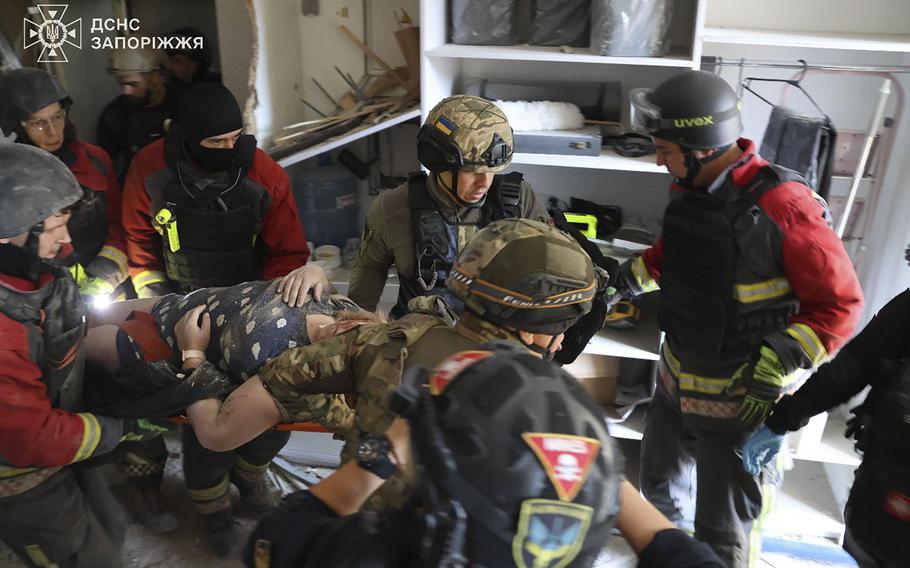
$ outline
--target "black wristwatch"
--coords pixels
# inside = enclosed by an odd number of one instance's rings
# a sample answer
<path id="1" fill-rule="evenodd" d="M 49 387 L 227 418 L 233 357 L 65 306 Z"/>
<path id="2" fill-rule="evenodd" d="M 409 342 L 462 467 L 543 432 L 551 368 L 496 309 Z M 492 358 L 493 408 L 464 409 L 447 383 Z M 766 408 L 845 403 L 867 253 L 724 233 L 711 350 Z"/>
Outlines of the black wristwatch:
<path id="1" fill-rule="evenodd" d="M 398 468 L 389 457 L 392 447 L 390 440 L 383 434 L 364 432 L 360 436 L 356 456 L 356 461 L 360 467 L 374 474 L 382 479 L 388 479 L 397 472 Z"/>

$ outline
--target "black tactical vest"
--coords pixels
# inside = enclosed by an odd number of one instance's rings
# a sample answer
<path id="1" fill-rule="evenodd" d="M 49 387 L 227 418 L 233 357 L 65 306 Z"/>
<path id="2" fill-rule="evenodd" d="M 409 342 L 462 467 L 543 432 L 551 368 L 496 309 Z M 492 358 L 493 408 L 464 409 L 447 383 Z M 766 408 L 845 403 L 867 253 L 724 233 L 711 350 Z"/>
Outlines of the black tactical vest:
<path id="1" fill-rule="evenodd" d="M 721 187 L 710 193 L 689 193 L 670 203 L 665 214 L 663 228 L 664 253 L 661 274 L 659 324 L 666 333 L 674 354 L 694 364 L 722 364 L 744 359 L 752 355 L 766 335 L 785 328 L 798 309 L 798 302 L 785 279 L 781 251 L 783 235 L 780 229 L 758 204 L 760 197 L 786 181 L 802 179 L 794 172 L 773 165 L 762 169 L 747 187 L 734 187 L 729 176 Z"/>
<path id="2" fill-rule="evenodd" d="M 25 292 L 0 284 L 0 312 L 25 326 L 28 333 L 30 359 L 39 366 L 52 407 L 70 411 L 81 411 L 84 358 L 82 342 L 86 334 L 85 308 L 73 279 L 65 269 L 45 266 L 56 278 L 38 290 Z"/>
<path id="3" fill-rule="evenodd" d="M 263 217 L 269 206 L 271 198 L 265 189 L 247 178 L 247 173 L 252 166 L 255 145 L 251 149 L 248 156 L 236 161 L 227 174 L 209 174 L 188 163 L 184 156 L 183 137 L 177 133 L 169 134 L 165 142 L 165 156 L 171 175 L 164 188 L 163 194 L 165 205 L 175 223 L 180 247 L 174 251 L 166 228 L 162 226 L 164 257 L 167 276 L 185 289 L 228 286 L 260 278 L 263 259 L 262 245 L 258 241 Z M 153 218 L 160 212 L 152 211 Z"/>
<path id="4" fill-rule="evenodd" d="M 461 303 L 448 292 L 445 281 L 457 255 L 457 227 L 446 222 L 430 196 L 426 186 L 427 175 L 422 172 L 410 174 L 408 184 L 408 195 L 415 248 L 416 261 L 415 265 L 416 277 L 412 282 L 401 278 L 398 301 L 392 314 L 397 318 L 406 313 L 407 303 L 414 297 L 426 295 L 438 295 L 443 297 L 460 313 Z M 491 186 L 481 209 L 481 222 L 476 225 L 479 229 L 494 221 L 505 218 L 521 218 L 521 186 L 523 174 L 518 171 L 503 175 L 495 175 Z"/>

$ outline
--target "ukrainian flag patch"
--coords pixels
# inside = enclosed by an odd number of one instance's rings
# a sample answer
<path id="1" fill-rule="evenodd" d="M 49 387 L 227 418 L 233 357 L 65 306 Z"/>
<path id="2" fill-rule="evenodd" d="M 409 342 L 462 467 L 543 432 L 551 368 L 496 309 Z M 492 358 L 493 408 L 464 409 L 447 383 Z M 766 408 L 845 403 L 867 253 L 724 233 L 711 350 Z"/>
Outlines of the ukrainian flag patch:
<path id="1" fill-rule="evenodd" d="M 450 135 L 456 128 L 454 124 L 444 117 L 440 117 L 435 123 L 436 128 L 440 130 L 447 135 Z"/>

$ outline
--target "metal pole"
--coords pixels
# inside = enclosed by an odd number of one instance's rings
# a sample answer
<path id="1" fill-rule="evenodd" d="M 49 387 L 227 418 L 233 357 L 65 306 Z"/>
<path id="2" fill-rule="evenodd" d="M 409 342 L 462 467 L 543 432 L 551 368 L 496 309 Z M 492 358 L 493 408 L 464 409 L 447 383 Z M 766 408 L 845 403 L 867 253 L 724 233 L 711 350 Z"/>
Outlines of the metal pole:
<path id="1" fill-rule="evenodd" d="M 886 105 L 891 93 L 891 79 L 885 78 L 879 90 L 880 96 L 877 106 L 870 122 L 860 158 L 855 169 L 852 182 L 845 206 L 836 230 L 838 237 L 842 238 L 860 185 L 874 140 L 877 134 L 884 115 Z"/>
<path id="2" fill-rule="evenodd" d="M 740 67 L 769 68 L 803 70 L 840 71 L 866 72 L 873 73 L 892 73 L 897 74 L 910 73 L 910 65 L 892 65 L 888 66 L 868 65 L 813 64 L 794 63 L 775 61 L 769 61 L 742 59 L 731 61 L 720 57 L 706 56 L 702 61 L 707 64 L 722 67 L 729 67 L 733 66 Z"/>

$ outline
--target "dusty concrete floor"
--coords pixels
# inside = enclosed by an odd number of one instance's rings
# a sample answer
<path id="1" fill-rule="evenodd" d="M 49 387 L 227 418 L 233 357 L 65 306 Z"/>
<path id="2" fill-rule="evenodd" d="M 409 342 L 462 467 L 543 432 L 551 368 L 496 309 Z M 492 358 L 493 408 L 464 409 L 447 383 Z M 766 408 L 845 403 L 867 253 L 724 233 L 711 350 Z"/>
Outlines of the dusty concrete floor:
<path id="1" fill-rule="evenodd" d="M 162 487 L 164 494 L 180 520 L 180 527 L 172 533 L 164 535 L 154 534 L 136 520 L 142 516 L 137 497 L 127 483 L 125 478 L 114 465 L 103 466 L 103 470 L 115 495 L 127 513 L 128 522 L 122 556 L 122 565 L 126 568 L 239 568 L 243 566 L 239 555 L 256 520 L 243 507 L 236 490 L 232 487 L 235 508 L 235 546 L 229 558 L 219 559 L 210 552 L 202 539 L 203 528 L 185 492 L 182 473 L 180 439 L 169 434 L 167 441 L 170 454 Z M 269 475 L 283 494 L 304 486 L 303 478 L 311 483 L 331 470 L 309 468 L 289 463 L 279 458 Z M 25 566 L 0 542 L 0 568 L 19 568 Z"/>

